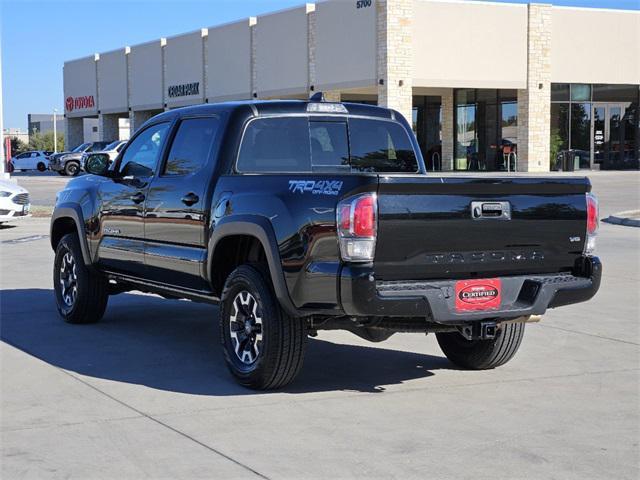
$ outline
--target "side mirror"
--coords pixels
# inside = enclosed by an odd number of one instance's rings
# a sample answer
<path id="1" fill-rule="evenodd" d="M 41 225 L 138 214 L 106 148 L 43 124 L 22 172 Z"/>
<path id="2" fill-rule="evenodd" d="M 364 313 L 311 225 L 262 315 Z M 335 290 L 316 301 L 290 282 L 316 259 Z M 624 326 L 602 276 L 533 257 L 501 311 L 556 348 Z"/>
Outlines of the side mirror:
<path id="1" fill-rule="evenodd" d="M 95 154 L 91 154 L 87 157 L 85 165 L 85 169 L 87 173 L 102 176 L 106 176 L 109 168 L 110 163 L 110 159 L 108 154 L 97 153 Z"/>

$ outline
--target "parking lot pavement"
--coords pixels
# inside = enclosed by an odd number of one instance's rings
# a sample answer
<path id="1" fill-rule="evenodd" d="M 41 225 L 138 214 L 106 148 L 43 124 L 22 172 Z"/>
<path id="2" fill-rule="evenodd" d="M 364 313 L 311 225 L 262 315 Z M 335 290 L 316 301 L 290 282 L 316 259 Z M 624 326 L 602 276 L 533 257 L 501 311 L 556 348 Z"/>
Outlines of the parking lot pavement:
<path id="1" fill-rule="evenodd" d="M 309 343 L 306 361 L 298 380 L 280 392 L 256 393 L 238 387 L 227 372 L 220 353 L 216 307 L 131 293 L 111 297 L 105 319 L 97 325 L 68 326 L 56 316 L 51 285 L 52 252 L 48 241 L 48 219 L 35 218 L 0 231 L 0 337 L 0 420 L 1 478 L 332 478 L 607 479 L 637 479 L 640 474 L 640 302 L 640 229 L 602 223 L 597 245 L 605 268 L 601 290 L 591 302 L 550 311 L 539 324 L 529 325 L 519 354 L 509 364 L 492 371 L 473 372 L 457 370 L 442 356 L 433 335 L 397 334 L 385 343 L 370 344 L 344 332 L 323 332 Z M 616 207 L 616 197 L 631 199 L 637 193 L 617 187 L 599 188 L 604 212 Z"/>
<path id="2" fill-rule="evenodd" d="M 27 189 L 30 194 L 32 204 L 40 206 L 53 206 L 55 202 L 56 193 L 64 188 L 70 177 L 64 177 L 52 172 L 19 172 L 12 175 L 12 178 L 16 180 L 18 184 Z"/>

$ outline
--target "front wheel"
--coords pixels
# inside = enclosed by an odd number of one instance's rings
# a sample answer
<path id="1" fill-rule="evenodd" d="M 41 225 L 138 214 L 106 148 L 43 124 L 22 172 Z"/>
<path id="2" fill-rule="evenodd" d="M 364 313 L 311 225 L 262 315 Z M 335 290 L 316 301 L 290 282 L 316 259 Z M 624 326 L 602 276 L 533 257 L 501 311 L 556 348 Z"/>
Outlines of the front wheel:
<path id="1" fill-rule="evenodd" d="M 307 336 L 306 325 L 303 319 L 291 317 L 282 310 L 274 295 L 270 282 L 258 269 L 248 265 L 243 265 L 234 270 L 226 280 L 221 299 L 220 314 L 220 332 L 225 361 L 231 373 L 241 385 L 254 389 L 273 389 L 281 387 L 292 381 L 299 371 L 303 362 Z"/>
<path id="2" fill-rule="evenodd" d="M 90 270 L 85 266 L 77 234 L 67 234 L 60 241 L 57 246 L 55 255 L 53 277 L 55 295 L 58 312 L 66 322 L 76 324 L 97 322 L 102 318 L 108 301 L 108 283 L 105 278 L 98 273 Z"/>
<path id="3" fill-rule="evenodd" d="M 477 370 L 491 369 L 503 365 L 515 356 L 523 338 L 525 327 L 524 323 L 505 324 L 499 328 L 495 339 L 485 340 L 468 340 L 457 332 L 436 333 L 437 340 L 443 352 L 449 360 L 461 368 Z"/>
<path id="4" fill-rule="evenodd" d="M 44 172 L 46 169 L 46 167 L 44 163 L 40 162 L 37 165 L 37 170 L 40 172 Z"/>
<path id="5" fill-rule="evenodd" d="M 74 162 L 67 162 L 64 168 L 64 172 L 69 176 L 76 176 L 79 172 L 80 168 L 78 162 L 72 161 Z"/>

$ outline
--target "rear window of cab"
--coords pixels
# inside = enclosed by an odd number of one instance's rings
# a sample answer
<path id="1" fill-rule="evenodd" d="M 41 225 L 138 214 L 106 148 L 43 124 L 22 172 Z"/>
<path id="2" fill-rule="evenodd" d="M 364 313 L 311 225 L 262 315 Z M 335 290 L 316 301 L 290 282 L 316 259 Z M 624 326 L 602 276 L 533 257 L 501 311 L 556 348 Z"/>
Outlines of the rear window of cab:
<path id="1" fill-rule="evenodd" d="M 302 116 L 285 116 L 281 117 L 266 117 L 254 119 L 247 125 L 242 140 L 236 166 L 238 173 L 300 173 L 330 171 L 351 172 L 414 173 L 419 171 L 418 163 L 410 138 L 402 125 L 393 121 L 351 117 L 338 117 L 328 120 Z"/>

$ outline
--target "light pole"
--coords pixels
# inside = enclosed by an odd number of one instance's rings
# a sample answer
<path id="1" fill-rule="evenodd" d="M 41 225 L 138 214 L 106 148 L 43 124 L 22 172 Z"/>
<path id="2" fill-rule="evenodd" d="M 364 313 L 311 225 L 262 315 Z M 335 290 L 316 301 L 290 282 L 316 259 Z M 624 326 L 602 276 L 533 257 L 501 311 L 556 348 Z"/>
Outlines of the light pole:
<path id="1" fill-rule="evenodd" d="M 0 178 L 4 178 L 6 174 L 5 173 L 5 155 L 4 151 L 5 145 L 5 140 L 3 126 L 3 116 L 2 109 L 3 111 L 2 102 L 2 70 L 1 47 L 1 39 L 0 42 Z"/>
<path id="2" fill-rule="evenodd" d="M 54 143 L 54 154 L 57 153 L 57 122 L 56 117 L 57 109 L 53 108 L 53 123 Z"/>

